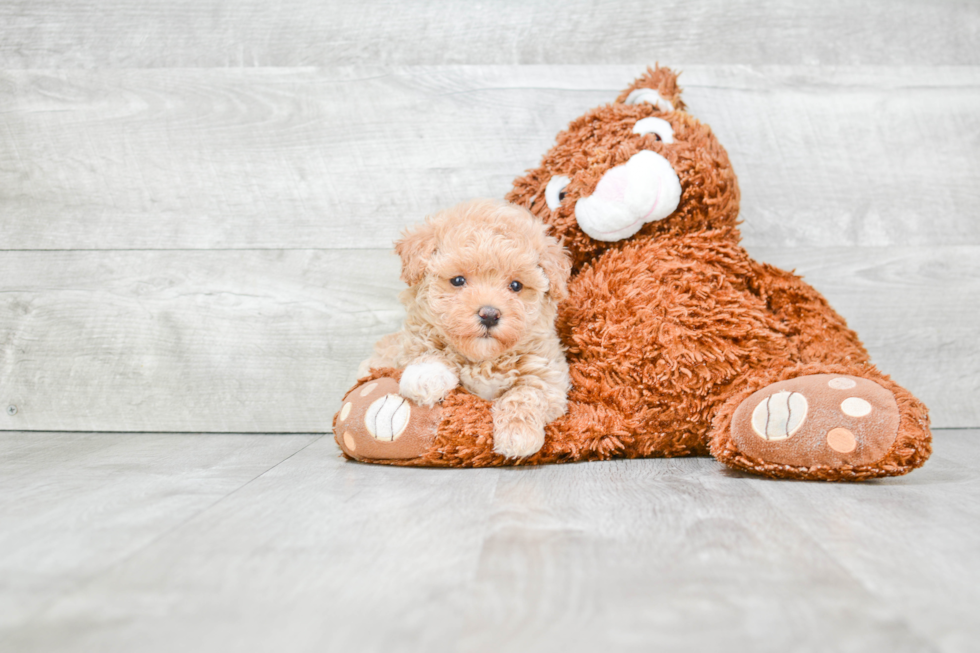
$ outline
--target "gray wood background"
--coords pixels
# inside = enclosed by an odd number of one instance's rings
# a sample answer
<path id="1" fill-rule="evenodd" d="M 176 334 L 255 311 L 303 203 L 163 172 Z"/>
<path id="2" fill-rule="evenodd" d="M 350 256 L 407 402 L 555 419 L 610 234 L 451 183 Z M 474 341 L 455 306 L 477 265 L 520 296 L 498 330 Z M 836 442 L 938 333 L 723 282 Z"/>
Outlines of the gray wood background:
<path id="1" fill-rule="evenodd" d="M 375 339 L 399 324 L 397 262 L 388 250 L 401 229 L 440 207 L 474 196 L 502 196 L 515 176 L 536 163 L 560 129 L 584 110 L 608 100 L 654 61 L 680 69 L 690 110 L 716 129 L 742 181 L 745 244 L 756 257 L 803 273 L 859 331 L 880 367 L 927 401 L 936 427 L 980 427 L 980 46 L 980 2 L 565 2 L 263 2 L 211 0 L 82 4 L 7 0 L 0 13 L 0 430 L 232 432 L 324 432 L 356 367 Z"/>

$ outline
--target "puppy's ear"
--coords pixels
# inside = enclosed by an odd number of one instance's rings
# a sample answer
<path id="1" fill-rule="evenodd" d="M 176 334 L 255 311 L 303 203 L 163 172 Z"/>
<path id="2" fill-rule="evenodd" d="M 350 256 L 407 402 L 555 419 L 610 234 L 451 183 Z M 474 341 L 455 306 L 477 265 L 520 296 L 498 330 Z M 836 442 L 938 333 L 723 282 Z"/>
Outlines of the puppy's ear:
<path id="1" fill-rule="evenodd" d="M 552 236 L 544 236 L 542 244 L 539 250 L 539 264 L 549 281 L 549 288 L 548 295 L 558 304 L 568 296 L 567 284 L 571 268 L 571 259 L 559 241 Z"/>
<path id="2" fill-rule="evenodd" d="M 425 275 L 428 263 L 432 255 L 437 250 L 437 240 L 435 228 L 429 220 L 411 229 L 405 231 L 402 238 L 395 242 L 395 250 L 402 262 L 401 280 L 410 286 L 418 284 Z"/>

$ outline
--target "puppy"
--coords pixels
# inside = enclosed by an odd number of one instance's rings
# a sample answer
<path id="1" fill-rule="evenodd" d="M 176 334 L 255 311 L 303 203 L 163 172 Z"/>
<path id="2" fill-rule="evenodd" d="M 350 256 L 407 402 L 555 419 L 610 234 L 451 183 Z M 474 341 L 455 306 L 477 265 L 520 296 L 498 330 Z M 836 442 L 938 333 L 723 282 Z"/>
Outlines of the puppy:
<path id="1" fill-rule="evenodd" d="M 402 261 L 401 279 L 410 287 L 399 296 L 408 313 L 403 329 L 378 341 L 373 357 L 360 364 L 362 376 L 371 368 L 388 367 L 403 368 L 399 394 L 419 404 L 430 406 L 442 400 L 457 385 L 493 403 L 494 451 L 507 457 L 525 457 L 538 451 L 544 443 L 544 426 L 565 413 L 570 382 L 565 355 L 554 327 L 558 303 L 566 297 L 570 260 L 558 240 L 546 234 L 546 226 L 523 208 L 500 201 L 473 200 L 440 212 L 408 232 L 394 246 Z"/>

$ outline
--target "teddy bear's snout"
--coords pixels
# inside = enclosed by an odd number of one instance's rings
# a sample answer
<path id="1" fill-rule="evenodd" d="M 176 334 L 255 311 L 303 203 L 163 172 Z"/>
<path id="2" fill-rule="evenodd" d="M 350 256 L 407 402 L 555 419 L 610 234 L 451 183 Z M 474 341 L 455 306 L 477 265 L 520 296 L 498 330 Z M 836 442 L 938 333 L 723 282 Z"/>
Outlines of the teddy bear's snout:
<path id="1" fill-rule="evenodd" d="M 596 240 L 607 241 L 617 241 L 632 236 L 647 223 L 665 218 L 676 210 L 681 196 L 680 179 L 667 159 L 652 151 L 642 150 L 631 157 L 626 164 L 612 168 L 603 175 L 592 195 L 579 199 L 575 209 L 576 220 L 585 233 Z"/>

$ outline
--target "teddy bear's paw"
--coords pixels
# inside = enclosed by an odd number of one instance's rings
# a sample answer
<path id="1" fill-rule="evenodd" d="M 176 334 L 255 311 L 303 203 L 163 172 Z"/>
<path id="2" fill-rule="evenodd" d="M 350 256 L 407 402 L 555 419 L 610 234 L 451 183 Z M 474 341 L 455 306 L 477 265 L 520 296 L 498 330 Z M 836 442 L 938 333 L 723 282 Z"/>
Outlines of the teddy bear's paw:
<path id="1" fill-rule="evenodd" d="M 400 395 L 398 382 L 391 378 L 383 377 L 366 382 L 356 387 L 345 396 L 340 410 L 335 419 L 335 439 L 346 455 L 359 460 L 404 460 L 418 457 L 428 450 L 434 438 L 439 423 L 441 408 L 422 406 Z"/>
<path id="2" fill-rule="evenodd" d="M 794 378 L 770 385 L 752 394 L 736 408 L 731 424 L 731 441 L 745 457 L 765 463 L 807 468 L 838 469 L 871 465 L 881 461 L 888 453 L 897 438 L 900 416 L 895 396 L 888 390 L 871 380 L 849 375 L 817 374 Z"/>
<path id="3" fill-rule="evenodd" d="M 538 452 L 544 444 L 545 433 L 543 428 L 536 427 L 532 425 L 516 421 L 511 423 L 501 424 L 495 424 L 493 440 L 494 451 L 507 458 L 523 458 Z"/>
<path id="4" fill-rule="evenodd" d="M 442 362 L 428 362 L 416 363 L 406 366 L 402 373 L 399 389 L 399 393 L 404 397 L 418 404 L 430 407 L 444 399 L 449 392 L 459 384 L 459 377 Z"/>

